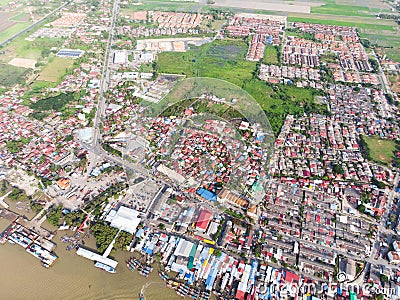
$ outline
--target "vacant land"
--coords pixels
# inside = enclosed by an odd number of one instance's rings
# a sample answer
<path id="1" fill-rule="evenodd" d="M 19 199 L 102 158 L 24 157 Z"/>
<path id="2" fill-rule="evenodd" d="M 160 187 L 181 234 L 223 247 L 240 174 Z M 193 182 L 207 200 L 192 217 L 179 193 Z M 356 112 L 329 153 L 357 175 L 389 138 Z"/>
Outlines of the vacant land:
<path id="1" fill-rule="evenodd" d="M 394 158 L 394 153 L 396 149 L 396 145 L 394 141 L 387 140 L 383 140 L 378 137 L 368 137 L 364 136 L 364 139 L 368 146 L 370 159 L 371 158 L 375 162 L 387 165 L 391 163 L 391 162 Z"/>
<path id="2" fill-rule="evenodd" d="M 278 64 L 279 62 L 279 57 L 278 46 L 266 46 L 264 54 L 263 62 L 266 64 Z"/>
<path id="3" fill-rule="evenodd" d="M 31 69 L 35 68 L 36 62 L 37 62 L 36 60 L 28 59 L 18 58 L 14 58 L 8 63 L 11 65 L 18 67 L 27 68 L 31 68 Z"/>
<path id="4" fill-rule="evenodd" d="M 206 44 L 199 47 L 191 47 L 191 50 L 184 53 L 170 52 L 160 53 L 158 63 L 158 69 L 160 73 L 168 73 L 183 74 L 192 77 L 212 77 L 227 80 L 241 87 L 243 80 L 251 79 L 256 66 L 256 62 L 251 62 L 244 60 L 247 53 L 248 46 L 245 42 L 236 40 L 227 40 L 225 41 L 218 41 Z"/>
<path id="5" fill-rule="evenodd" d="M 68 59 L 64 58 L 54 57 L 42 70 L 39 75 L 38 80 L 41 81 L 53 82 L 57 82 L 68 73 L 69 69 L 72 67 L 73 63 L 73 59 Z"/>
<path id="6" fill-rule="evenodd" d="M 11 65 L 5 64 L 0 63 L 0 71 L 1 69 L 0 76 L 0 86 L 10 86 L 14 85 L 18 83 L 22 83 L 22 78 L 26 71 L 26 69 L 20 67 L 16 67 Z"/>
<path id="7" fill-rule="evenodd" d="M 158 63 L 158 71 L 161 73 L 183 74 L 189 77 L 209 77 L 223 79 L 242 88 L 255 98 L 267 115 L 274 133 L 278 133 L 287 114 L 301 115 L 306 111 L 314 111 L 325 112 L 325 107 L 315 104 L 314 99 L 319 92 L 313 89 L 299 88 L 293 86 L 277 85 L 270 85 L 255 78 L 256 70 L 256 63 L 244 60 L 248 47 L 246 43 L 240 40 L 226 40 L 224 41 L 217 41 L 194 48 L 184 53 L 170 52 L 160 53 Z"/>
<path id="8" fill-rule="evenodd" d="M 30 18 L 28 13 L 22 12 L 21 13 L 17 13 L 17 14 L 10 18 L 10 21 L 23 22 L 28 22 Z"/>

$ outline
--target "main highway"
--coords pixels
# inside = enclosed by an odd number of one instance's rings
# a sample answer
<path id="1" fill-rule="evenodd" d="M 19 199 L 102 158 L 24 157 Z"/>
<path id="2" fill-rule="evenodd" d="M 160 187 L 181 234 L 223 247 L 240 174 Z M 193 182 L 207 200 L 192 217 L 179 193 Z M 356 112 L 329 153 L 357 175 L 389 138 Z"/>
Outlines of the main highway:
<path id="1" fill-rule="evenodd" d="M 101 123 L 105 113 L 105 101 L 106 103 L 105 93 L 108 89 L 109 75 L 110 71 L 109 67 L 111 56 L 111 49 L 114 42 L 114 32 L 115 24 L 117 19 L 119 7 L 119 0 L 114 0 L 112 12 L 111 25 L 110 23 L 109 35 L 105 52 L 104 61 L 101 80 L 99 93 L 98 98 L 98 102 L 96 114 L 94 122 L 93 143 L 93 149 L 101 148 L 100 142 L 101 132 Z"/>

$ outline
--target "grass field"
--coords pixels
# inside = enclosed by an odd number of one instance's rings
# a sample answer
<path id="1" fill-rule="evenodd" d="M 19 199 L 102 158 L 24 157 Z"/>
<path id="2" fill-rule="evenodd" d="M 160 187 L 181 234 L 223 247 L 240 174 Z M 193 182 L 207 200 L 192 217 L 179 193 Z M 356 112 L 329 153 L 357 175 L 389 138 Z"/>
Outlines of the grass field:
<path id="1" fill-rule="evenodd" d="M 73 65 L 73 59 L 68 59 L 64 58 L 54 57 L 42 70 L 39 75 L 38 80 L 41 81 L 54 82 L 58 82 L 61 78 L 65 76 L 65 75 Z"/>
<path id="2" fill-rule="evenodd" d="M 0 86 L 11 86 L 21 82 L 21 78 L 22 76 L 26 71 L 26 69 L 9 65 L 7 64 L 1 64 L 0 62 L 0 71 L 1 69 L 0 76 Z"/>
<path id="3" fill-rule="evenodd" d="M 378 163 L 384 164 L 387 165 L 391 163 L 391 162 L 394 158 L 394 152 L 396 149 L 396 145 L 394 141 L 384 140 L 383 140 L 378 137 L 368 137 L 364 136 L 364 140 L 365 140 L 368 146 L 370 156 L 372 160 Z"/>
<path id="4" fill-rule="evenodd" d="M 277 64 L 279 63 L 278 52 L 277 48 L 273 46 L 266 46 L 264 54 L 263 61 L 266 64 Z"/>
<path id="5" fill-rule="evenodd" d="M 400 40 L 395 34 L 391 35 L 384 35 L 377 33 L 371 34 L 362 32 L 360 33 L 360 37 L 368 39 L 371 43 L 372 44 L 376 44 L 382 47 L 391 47 L 390 51 L 389 52 L 392 57 L 396 57 L 398 58 L 400 54 L 400 50 L 398 49 L 400 46 Z"/>
<path id="6" fill-rule="evenodd" d="M 391 48 L 389 49 L 385 49 L 385 52 L 388 58 L 392 59 L 393 61 L 400 62 L 400 50 L 395 48 Z"/>

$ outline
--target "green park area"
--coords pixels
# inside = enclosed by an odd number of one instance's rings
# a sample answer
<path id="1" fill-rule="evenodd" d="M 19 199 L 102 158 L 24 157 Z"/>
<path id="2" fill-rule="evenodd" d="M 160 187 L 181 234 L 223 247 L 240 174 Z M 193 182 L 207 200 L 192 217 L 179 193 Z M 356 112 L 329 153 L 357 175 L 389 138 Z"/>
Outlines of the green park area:
<path id="1" fill-rule="evenodd" d="M 258 64 L 254 62 L 246 61 L 245 58 L 248 46 L 243 40 L 225 40 L 223 41 L 216 41 L 198 47 L 194 47 L 185 53 L 169 52 L 160 53 L 157 63 L 158 73 L 182 74 L 191 77 L 208 77 L 222 79 L 234 84 L 250 94 L 260 105 L 269 119 L 272 129 L 276 135 L 279 131 L 287 114 L 301 115 L 305 112 L 318 112 L 325 113 L 326 107 L 315 103 L 315 98 L 320 92 L 314 89 L 308 88 L 300 88 L 290 85 L 276 84 L 272 85 L 261 81 L 256 77 Z"/>
<path id="2" fill-rule="evenodd" d="M 365 141 L 367 147 L 366 152 L 368 159 L 369 159 L 378 163 L 386 165 L 390 165 L 390 163 L 395 159 L 396 143 L 393 141 L 380 139 L 380 138 L 376 136 L 372 137 L 363 136 L 363 140 Z"/>

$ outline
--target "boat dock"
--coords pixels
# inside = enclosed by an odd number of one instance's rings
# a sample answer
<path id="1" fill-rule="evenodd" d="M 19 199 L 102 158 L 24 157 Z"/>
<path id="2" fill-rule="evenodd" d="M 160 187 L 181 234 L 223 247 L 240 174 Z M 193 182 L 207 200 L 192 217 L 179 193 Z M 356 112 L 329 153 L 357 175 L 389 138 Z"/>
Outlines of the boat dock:
<path id="1" fill-rule="evenodd" d="M 4 243 L 7 241 L 12 244 L 16 244 L 22 247 L 29 253 L 37 258 L 42 262 L 43 266 L 48 267 L 53 265 L 58 258 L 56 254 L 52 251 L 55 249 L 56 245 L 52 242 L 48 240 L 41 237 L 35 231 L 31 230 L 16 222 L 14 222 L 4 230 L 0 235 L 0 243 Z"/>
<path id="2" fill-rule="evenodd" d="M 79 247 L 76 253 L 78 255 L 93 261 L 102 263 L 111 267 L 115 269 L 118 264 L 118 262 L 109 258 L 105 257 L 101 255 L 86 249 Z"/>

